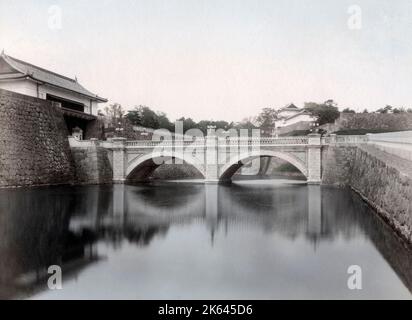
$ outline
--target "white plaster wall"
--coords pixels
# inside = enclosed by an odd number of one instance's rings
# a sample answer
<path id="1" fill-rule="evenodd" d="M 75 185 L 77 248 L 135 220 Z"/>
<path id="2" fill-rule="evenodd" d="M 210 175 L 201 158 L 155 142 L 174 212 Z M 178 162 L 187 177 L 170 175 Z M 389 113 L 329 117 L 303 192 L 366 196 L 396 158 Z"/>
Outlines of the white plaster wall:
<path id="1" fill-rule="evenodd" d="M 37 90 L 36 85 L 34 82 L 24 79 L 23 80 L 5 81 L 0 81 L 0 88 L 6 90 L 34 97 L 37 97 Z"/>
<path id="2" fill-rule="evenodd" d="M 278 113 L 278 116 L 281 117 L 285 117 L 285 118 L 295 115 L 300 112 L 301 112 L 301 110 L 297 110 L 295 111 L 282 111 Z"/>
<path id="3" fill-rule="evenodd" d="M 295 124 L 301 122 L 309 122 L 316 121 L 316 118 L 310 115 L 306 115 L 300 115 L 295 117 L 291 119 L 285 120 L 276 121 L 275 123 L 276 127 L 283 127 Z"/>
<path id="4" fill-rule="evenodd" d="M 37 85 L 34 81 L 23 79 L 24 80 L 4 81 L 0 81 L 0 88 L 3 89 L 34 97 L 37 97 L 42 99 L 46 99 L 46 95 L 49 94 L 66 99 L 74 101 L 80 103 L 84 104 L 84 112 L 90 114 L 97 115 L 98 107 L 98 103 L 87 98 L 78 94 L 74 93 L 47 85 L 39 85 L 38 92 L 37 91 Z M 92 109 L 90 112 L 90 104 L 92 104 Z"/>

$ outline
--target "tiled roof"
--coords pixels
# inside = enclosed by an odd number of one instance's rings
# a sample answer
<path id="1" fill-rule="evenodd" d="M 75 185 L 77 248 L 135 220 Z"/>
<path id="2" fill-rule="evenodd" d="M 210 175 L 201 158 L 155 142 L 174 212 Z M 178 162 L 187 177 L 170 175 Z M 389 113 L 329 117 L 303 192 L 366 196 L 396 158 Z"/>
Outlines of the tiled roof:
<path id="1" fill-rule="evenodd" d="M 2 53 L 1 58 L 13 68 L 16 70 L 33 79 L 54 86 L 61 88 L 84 95 L 90 98 L 100 102 L 107 102 L 107 99 L 102 98 L 95 94 L 89 91 L 79 84 L 76 79 L 72 79 L 67 77 L 42 68 L 12 57 Z"/>
<path id="2" fill-rule="evenodd" d="M 289 104 L 279 110 L 280 111 L 286 110 L 289 109 L 289 110 L 292 109 L 294 110 L 299 109 L 299 108 L 292 103 Z"/>

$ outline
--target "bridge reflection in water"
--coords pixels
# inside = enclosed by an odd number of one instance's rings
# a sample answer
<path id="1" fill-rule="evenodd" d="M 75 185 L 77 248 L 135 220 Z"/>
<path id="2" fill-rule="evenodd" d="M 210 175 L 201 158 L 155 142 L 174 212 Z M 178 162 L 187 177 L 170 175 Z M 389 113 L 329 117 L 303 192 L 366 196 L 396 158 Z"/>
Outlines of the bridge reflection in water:
<path id="1" fill-rule="evenodd" d="M 202 270 L 206 278 L 213 273 L 218 281 L 225 274 L 229 278 L 243 272 L 253 279 L 242 289 L 238 279 L 229 285 L 237 292 L 228 297 L 270 298 L 277 297 L 302 297 L 311 282 L 306 276 L 317 277 L 324 282 L 342 281 L 341 288 L 336 290 L 336 297 L 355 297 L 346 287 L 347 268 L 351 263 L 365 266 L 365 276 L 377 297 L 385 297 L 378 281 L 400 277 L 404 287 L 412 291 L 412 256 L 410 251 L 378 217 L 352 192 L 314 185 L 282 183 L 277 185 L 272 181 L 235 183 L 229 186 L 188 183 L 161 183 L 133 186 L 127 185 L 47 188 L 43 189 L 0 191 L 0 297 L 32 295 L 45 289 L 44 282 L 46 266 L 53 264 L 63 265 L 63 272 L 68 282 L 74 277 L 87 280 L 87 266 L 99 274 L 98 265 L 119 263 L 116 252 L 130 252 L 122 259 L 136 257 L 136 274 L 142 271 L 140 286 L 144 287 L 144 277 L 158 277 L 163 279 L 187 263 L 186 275 L 190 278 L 190 272 L 196 273 L 197 262 L 208 265 L 215 270 Z M 282 292 L 278 288 L 271 292 L 262 281 L 275 275 L 263 274 L 260 279 L 258 274 L 272 268 L 275 273 L 287 278 Z M 157 254 L 147 256 L 143 248 L 154 251 L 169 250 L 167 257 L 170 270 L 159 264 L 161 260 Z M 208 288 L 203 292 L 198 288 L 199 294 L 187 292 L 184 297 L 219 297 Z M 157 292 L 132 293 L 133 297 L 162 297 L 161 284 Z M 309 288 L 316 297 L 324 297 L 320 291 L 329 292 L 324 288 Z M 299 292 L 288 292 L 296 287 L 287 288 L 288 284 L 299 280 Z M 77 296 L 86 295 L 90 287 L 86 286 Z M 365 290 L 358 297 L 369 297 L 371 291 Z M 56 292 L 45 290 L 43 294 L 52 295 Z M 181 293 L 177 293 L 169 298 L 182 297 Z M 285 261 L 285 271 L 278 263 Z M 372 250 L 379 252 L 380 262 Z M 112 277 L 122 277 L 114 271 Z M 405 298 L 402 288 L 398 294 Z M 391 267 L 384 267 L 385 259 Z M 394 275 L 386 274 L 392 268 Z M 334 274 L 338 280 L 329 279 Z M 131 293 L 130 288 L 122 294 Z M 368 252 L 361 252 L 367 246 Z M 320 268 L 317 273 L 314 265 Z M 225 273 L 227 268 L 233 271 Z"/>

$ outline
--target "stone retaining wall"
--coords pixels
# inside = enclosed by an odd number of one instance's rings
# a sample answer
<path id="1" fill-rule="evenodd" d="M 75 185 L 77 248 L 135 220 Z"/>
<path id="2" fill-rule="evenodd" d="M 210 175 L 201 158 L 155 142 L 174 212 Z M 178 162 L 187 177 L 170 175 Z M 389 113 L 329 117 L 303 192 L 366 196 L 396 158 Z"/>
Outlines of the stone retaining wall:
<path id="1" fill-rule="evenodd" d="M 68 133 L 61 110 L 49 101 L 23 95 L 0 89 L 0 187 L 47 185 L 72 183 L 74 176 L 70 149 L 67 137 Z"/>
<path id="2" fill-rule="evenodd" d="M 373 207 L 377 210 L 380 214 L 403 238 L 412 244 L 412 166 L 411 162 L 384 152 L 368 145 L 362 145 L 358 147 L 350 146 L 331 146 L 325 149 L 323 153 L 323 183 L 350 187 L 358 193 Z"/>
<path id="3" fill-rule="evenodd" d="M 113 175 L 112 169 L 110 164 L 109 155 L 107 150 L 101 147 L 95 146 L 85 148 L 75 147 L 71 148 L 75 168 L 76 176 L 76 182 L 79 184 L 107 184 L 112 183 Z"/>

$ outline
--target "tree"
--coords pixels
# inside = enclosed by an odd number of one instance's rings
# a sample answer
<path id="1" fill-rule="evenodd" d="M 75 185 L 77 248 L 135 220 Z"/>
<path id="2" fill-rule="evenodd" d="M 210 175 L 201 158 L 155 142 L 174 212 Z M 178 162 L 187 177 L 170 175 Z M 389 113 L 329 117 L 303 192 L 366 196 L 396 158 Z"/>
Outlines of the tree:
<path id="1" fill-rule="evenodd" d="M 275 122 L 277 119 L 277 112 L 275 109 L 271 108 L 263 108 L 261 112 L 257 117 L 256 119 L 260 129 L 261 129 L 261 134 L 264 136 L 271 136 L 275 127 Z"/>
<path id="2" fill-rule="evenodd" d="M 162 112 L 158 112 L 157 115 L 157 119 L 159 127 L 160 128 L 162 129 L 166 129 L 170 131 L 174 131 L 174 125 L 175 124 L 171 123 L 166 114 Z"/>
<path id="3" fill-rule="evenodd" d="M 158 116 L 155 111 L 154 111 L 150 108 L 146 106 L 140 106 L 139 108 L 141 116 L 141 126 L 154 129 L 160 129 Z"/>
<path id="4" fill-rule="evenodd" d="M 333 123 L 340 115 L 337 105 L 333 100 L 327 100 L 327 101 L 321 104 L 313 102 L 306 102 L 304 106 L 305 111 L 306 110 L 314 116 L 318 118 L 318 122 L 320 126 L 321 125 L 328 123 Z"/>
<path id="5" fill-rule="evenodd" d="M 241 129 L 249 129 L 247 130 L 257 129 L 257 128 L 256 124 L 255 126 L 252 120 L 248 119 L 245 119 L 240 122 L 235 124 L 233 127 L 238 130 Z"/>
<path id="6" fill-rule="evenodd" d="M 324 104 L 325 105 L 329 107 L 337 107 L 337 103 L 332 99 L 329 99 L 325 101 Z"/>
<path id="7" fill-rule="evenodd" d="M 271 108 L 263 108 L 261 112 L 257 117 L 257 121 L 260 127 L 265 128 L 269 128 L 274 127 L 275 123 L 275 121 L 277 118 L 277 113 L 275 109 Z"/>
<path id="8" fill-rule="evenodd" d="M 363 112 L 364 114 L 369 113 L 367 109 L 365 108 Z"/>
<path id="9" fill-rule="evenodd" d="M 186 132 L 186 131 L 191 129 L 198 128 L 198 125 L 193 119 L 189 118 L 182 117 L 176 121 L 178 121 L 184 122 L 183 123 L 183 131 Z"/>
<path id="10" fill-rule="evenodd" d="M 125 112 L 124 111 L 122 107 L 119 103 L 115 103 L 108 106 L 106 106 L 104 110 L 105 112 L 106 117 L 108 118 L 109 124 L 110 125 L 114 127 L 116 127 L 119 122 L 121 122 Z"/>
<path id="11" fill-rule="evenodd" d="M 212 121 L 212 125 L 216 126 L 216 129 L 220 129 L 227 130 L 232 127 L 231 126 L 227 121 L 220 120 L 218 121 Z"/>
<path id="12" fill-rule="evenodd" d="M 381 108 L 376 111 L 377 113 L 386 114 L 391 112 L 393 108 L 392 106 L 388 105 L 387 105 L 383 108 Z"/>
<path id="13" fill-rule="evenodd" d="M 141 112 L 138 105 L 137 107 L 134 107 L 134 109 L 127 112 L 128 113 L 124 116 L 134 125 L 141 125 L 141 119 L 142 121 Z"/>
<path id="14" fill-rule="evenodd" d="M 349 108 L 345 108 L 342 112 L 343 113 L 350 113 L 355 114 L 356 112 L 356 111 Z"/>
<path id="15" fill-rule="evenodd" d="M 404 113 L 406 112 L 405 108 L 401 107 L 402 108 L 395 108 L 392 110 L 394 114 Z"/>

